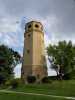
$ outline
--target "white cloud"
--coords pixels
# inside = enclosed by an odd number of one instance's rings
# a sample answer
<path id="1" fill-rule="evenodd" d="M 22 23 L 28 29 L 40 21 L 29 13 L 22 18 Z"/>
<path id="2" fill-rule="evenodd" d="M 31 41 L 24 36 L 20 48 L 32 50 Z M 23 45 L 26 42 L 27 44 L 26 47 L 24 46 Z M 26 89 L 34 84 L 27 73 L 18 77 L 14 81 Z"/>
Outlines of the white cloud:
<path id="1" fill-rule="evenodd" d="M 13 17 L 9 18 L 11 17 L 5 17 L 7 18 L 4 17 L 0 19 L 0 32 L 3 33 L 12 32 L 16 32 L 17 28 L 18 28 L 18 24 L 16 23 L 18 19 L 16 18 L 11 18 Z"/>
<path id="2" fill-rule="evenodd" d="M 14 47 L 16 48 L 21 47 L 19 48 L 23 47 L 23 34 L 24 34 L 23 30 L 20 25 L 22 23 L 21 20 L 22 19 L 14 18 L 12 20 L 12 16 L 11 18 L 2 18 L 2 20 L 0 20 L 1 21 L 0 26 L 0 42 L 6 44 L 4 45 L 8 45 L 8 46 L 13 48 Z"/>
<path id="3" fill-rule="evenodd" d="M 15 70 L 14 68 L 15 78 L 20 78 L 21 76 L 21 70 L 22 64 L 18 64 L 15 68 Z"/>
<path id="4" fill-rule="evenodd" d="M 0 37 L 1 39 L 2 35 L 0 32 Z"/>

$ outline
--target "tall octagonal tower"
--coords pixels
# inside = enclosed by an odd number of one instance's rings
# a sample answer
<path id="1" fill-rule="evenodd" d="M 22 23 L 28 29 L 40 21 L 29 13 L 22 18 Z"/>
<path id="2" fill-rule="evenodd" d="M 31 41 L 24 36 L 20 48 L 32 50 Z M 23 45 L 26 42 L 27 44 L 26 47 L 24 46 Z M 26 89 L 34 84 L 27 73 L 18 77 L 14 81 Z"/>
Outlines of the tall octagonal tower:
<path id="1" fill-rule="evenodd" d="M 44 50 L 45 52 L 44 43 L 44 36 L 43 27 L 41 23 L 36 21 L 30 21 L 32 22 L 27 23 L 25 27 L 24 40 L 24 47 L 23 56 L 23 60 L 21 72 L 21 77 L 25 83 L 26 81 L 27 83 L 27 77 L 30 76 L 35 76 L 38 82 L 39 81 L 44 77 L 47 76 L 47 68 L 46 63 L 45 54 Z"/>

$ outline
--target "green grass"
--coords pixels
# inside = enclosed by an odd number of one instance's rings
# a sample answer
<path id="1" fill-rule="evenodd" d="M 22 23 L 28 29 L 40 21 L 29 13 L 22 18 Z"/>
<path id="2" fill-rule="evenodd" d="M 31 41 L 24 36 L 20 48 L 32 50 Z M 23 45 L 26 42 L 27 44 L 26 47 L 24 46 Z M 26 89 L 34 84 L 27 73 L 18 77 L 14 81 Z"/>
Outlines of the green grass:
<path id="1" fill-rule="evenodd" d="M 69 96 L 73 97 L 71 96 L 75 97 L 75 80 L 69 80 L 65 81 L 53 81 L 52 83 L 46 84 L 27 84 L 29 85 L 20 84 L 20 86 L 13 90 L 11 89 L 6 89 L 8 90 L 21 92 L 30 93 L 46 94 L 50 95 L 65 96 Z M 21 94 L 11 93 L 12 94 L 8 93 L 4 93 L 0 92 L 0 100 L 67 100 L 63 98 L 56 98 L 44 96 L 30 95 Z"/>
<path id="2" fill-rule="evenodd" d="M 75 80 L 71 80 L 69 81 L 54 81 L 50 84 L 34 84 L 26 85 L 22 85 L 15 90 L 15 91 L 19 91 L 31 93 L 35 93 L 48 94 L 53 95 L 66 96 L 74 96 L 75 98 Z"/>
<path id="3" fill-rule="evenodd" d="M 4 93 L 0 93 L 0 100 L 65 100 L 67 99 L 63 99 L 59 98 L 61 99 L 57 98 L 54 98 L 41 96 L 34 96 L 30 95 L 32 96 L 27 95 L 17 94 L 12 93 L 14 94 Z"/>

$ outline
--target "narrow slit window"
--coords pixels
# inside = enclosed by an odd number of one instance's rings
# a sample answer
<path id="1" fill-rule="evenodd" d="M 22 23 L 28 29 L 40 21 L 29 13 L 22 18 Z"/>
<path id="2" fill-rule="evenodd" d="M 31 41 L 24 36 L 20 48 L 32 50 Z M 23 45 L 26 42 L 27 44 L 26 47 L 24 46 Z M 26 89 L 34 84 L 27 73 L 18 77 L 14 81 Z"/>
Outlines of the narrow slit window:
<path id="1" fill-rule="evenodd" d="M 29 48 L 27 51 L 28 55 L 30 52 Z"/>
<path id="2" fill-rule="evenodd" d="M 28 34 L 28 37 L 30 37 L 30 34 Z"/>

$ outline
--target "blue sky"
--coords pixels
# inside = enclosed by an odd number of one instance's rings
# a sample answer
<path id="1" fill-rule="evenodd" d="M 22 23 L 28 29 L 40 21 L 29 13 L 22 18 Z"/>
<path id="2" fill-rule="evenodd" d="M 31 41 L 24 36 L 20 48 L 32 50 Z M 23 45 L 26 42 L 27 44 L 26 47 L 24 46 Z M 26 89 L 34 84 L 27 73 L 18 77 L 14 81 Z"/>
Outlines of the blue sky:
<path id="1" fill-rule="evenodd" d="M 44 34 L 45 46 L 46 48 L 49 44 L 50 43 L 55 44 L 60 40 L 72 40 L 72 41 L 75 45 L 75 0 L 0 0 L 0 43 L 7 45 L 17 51 L 22 55 L 23 53 L 24 33 L 25 29 L 24 31 L 25 23 L 26 23 L 32 20 L 40 21 L 43 25 L 44 27 Z M 21 75 L 20 74 L 20 71 L 21 65 L 18 65 L 15 70 L 17 76 Z M 48 70 L 49 74 L 49 75 L 53 75 L 56 73 L 49 68 Z M 47 63 L 48 65 L 50 64 L 48 63 Z"/>

